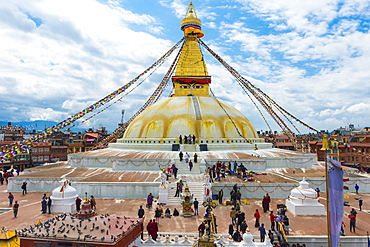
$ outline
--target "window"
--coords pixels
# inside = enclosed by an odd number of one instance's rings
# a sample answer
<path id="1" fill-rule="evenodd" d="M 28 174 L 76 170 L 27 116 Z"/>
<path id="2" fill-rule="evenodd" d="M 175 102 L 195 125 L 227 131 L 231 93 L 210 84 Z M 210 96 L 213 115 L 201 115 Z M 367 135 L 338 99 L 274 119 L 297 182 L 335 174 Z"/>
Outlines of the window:
<path id="1" fill-rule="evenodd" d="M 40 243 L 36 242 L 35 243 L 35 247 L 51 247 L 51 243 L 44 243 L 38 242 Z"/>
<path id="2" fill-rule="evenodd" d="M 45 147 L 44 150 L 45 152 L 49 152 L 49 147 Z"/>

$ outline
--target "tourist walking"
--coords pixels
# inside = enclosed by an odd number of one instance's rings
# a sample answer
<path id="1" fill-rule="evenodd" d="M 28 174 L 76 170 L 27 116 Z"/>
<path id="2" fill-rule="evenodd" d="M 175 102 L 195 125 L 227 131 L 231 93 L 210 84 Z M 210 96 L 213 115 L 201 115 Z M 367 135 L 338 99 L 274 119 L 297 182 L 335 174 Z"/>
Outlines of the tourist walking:
<path id="1" fill-rule="evenodd" d="M 273 245 L 274 239 L 274 235 L 271 229 L 270 231 L 269 229 L 268 236 L 270 240 L 271 245 Z"/>
<path id="2" fill-rule="evenodd" d="M 82 202 L 81 198 L 77 197 L 75 202 L 76 204 L 76 208 L 77 212 L 79 212 L 81 208 L 81 200 Z"/>
<path id="3" fill-rule="evenodd" d="M 150 193 L 147 198 L 147 207 L 150 208 L 152 207 L 153 200 L 153 196 L 152 193 Z"/>
<path id="4" fill-rule="evenodd" d="M 235 225 L 236 223 L 236 212 L 233 206 L 230 211 L 230 217 L 232 221 L 232 224 Z"/>
<path id="5" fill-rule="evenodd" d="M 180 163 L 183 159 L 183 152 L 181 150 L 179 153 Z"/>
<path id="6" fill-rule="evenodd" d="M 202 223 L 198 226 L 199 237 L 203 236 L 205 231 L 205 226 L 204 222 L 200 222 Z"/>
<path id="7" fill-rule="evenodd" d="M 13 211 L 14 217 L 17 217 L 18 211 L 19 206 L 18 201 L 15 201 L 14 205 L 13 206 Z"/>
<path id="8" fill-rule="evenodd" d="M 174 165 L 172 167 L 172 172 L 174 176 L 175 179 L 177 179 L 178 168 Z"/>
<path id="9" fill-rule="evenodd" d="M 257 208 L 254 214 L 255 221 L 255 225 L 256 229 L 258 227 L 260 227 L 260 221 L 259 223 L 260 219 L 260 214 Z"/>
<path id="10" fill-rule="evenodd" d="M 155 242 L 157 240 L 158 232 L 158 224 L 154 218 L 152 223 L 153 229 L 153 235 L 152 237 Z"/>
<path id="11" fill-rule="evenodd" d="M 196 152 L 193 157 L 194 163 L 197 163 L 198 156 Z"/>
<path id="12" fill-rule="evenodd" d="M 90 200 L 91 208 L 94 210 L 96 210 L 96 201 L 93 195 L 91 195 Z"/>
<path id="13" fill-rule="evenodd" d="M 27 182 L 23 182 L 22 186 L 21 187 L 22 191 L 22 195 L 28 194 L 27 193 Z"/>
<path id="14" fill-rule="evenodd" d="M 263 198 L 262 203 L 264 213 L 268 212 L 269 210 L 269 205 L 271 200 L 269 194 L 268 196 L 268 192 Z"/>
<path id="15" fill-rule="evenodd" d="M 363 200 L 361 196 L 358 198 L 355 199 L 358 200 L 359 206 L 359 210 L 362 211 Z"/>
<path id="16" fill-rule="evenodd" d="M 188 163 L 190 171 L 192 170 L 193 166 L 193 162 L 190 160 L 189 159 L 189 163 Z"/>
<path id="17" fill-rule="evenodd" d="M 269 215 L 271 224 L 271 228 L 269 228 L 273 231 L 275 231 L 275 221 L 277 217 L 277 216 L 274 215 L 272 210 Z"/>
<path id="18" fill-rule="evenodd" d="M 48 213 L 51 214 L 51 210 L 52 200 L 49 196 L 47 199 L 47 203 Z"/>
<path id="19" fill-rule="evenodd" d="M 264 224 L 262 223 L 258 230 L 260 231 L 260 242 L 265 242 L 266 231 L 264 227 Z"/>
<path id="20" fill-rule="evenodd" d="M 354 214 L 349 215 L 348 217 L 350 220 L 350 232 L 352 232 L 352 229 L 355 234 L 356 222 L 356 215 Z"/>
<path id="21" fill-rule="evenodd" d="M 240 231 L 243 235 L 245 233 L 248 227 L 248 226 L 245 220 L 244 220 L 240 226 Z"/>
<path id="22" fill-rule="evenodd" d="M 138 216 L 139 218 L 143 218 L 143 217 L 145 213 L 144 209 L 142 207 L 141 205 L 138 211 Z"/>
<path id="23" fill-rule="evenodd" d="M 47 211 L 47 198 L 42 198 L 41 204 L 42 208 L 42 212 L 44 215 Z"/>
<path id="24" fill-rule="evenodd" d="M 198 211 L 199 206 L 199 202 L 196 197 L 193 204 L 194 204 L 194 215 L 198 215 L 199 214 Z"/>
<path id="25" fill-rule="evenodd" d="M 185 162 L 188 163 L 190 158 L 190 154 L 189 156 L 188 152 L 186 152 L 185 157 Z"/>
<path id="26" fill-rule="evenodd" d="M 9 206 L 12 207 L 14 198 L 14 195 L 13 194 L 9 192 L 8 196 L 9 202 Z"/>
<path id="27" fill-rule="evenodd" d="M 221 189 L 218 193 L 218 198 L 219 204 L 222 204 L 223 198 L 223 189 Z"/>
<path id="28" fill-rule="evenodd" d="M 156 207 L 155 212 L 155 217 L 157 221 L 157 223 L 159 223 L 159 219 L 160 219 L 162 215 L 162 211 L 163 210 L 159 209 L 159 207 Z"/>
<path id="29" fill-rule="evenodd" d="M 359 186 L 356 182 L 355 186 L 355 190 L 356 194 L 358 194 Z"/>
<path id="30" fill-rule="evenodd" d="M 232 237 L 234 232 L 234 229 L 233 224 L 230 224 L 229 226 L 228 233 L 230 237 Z"/>
<path id="31" fill-rule="evenodd" d="M 180 195 L 180 186 L 181 186 L 179 182 L 177 182 L 176 185 L 176 192 L 174 197 L 179 197 Z"/>

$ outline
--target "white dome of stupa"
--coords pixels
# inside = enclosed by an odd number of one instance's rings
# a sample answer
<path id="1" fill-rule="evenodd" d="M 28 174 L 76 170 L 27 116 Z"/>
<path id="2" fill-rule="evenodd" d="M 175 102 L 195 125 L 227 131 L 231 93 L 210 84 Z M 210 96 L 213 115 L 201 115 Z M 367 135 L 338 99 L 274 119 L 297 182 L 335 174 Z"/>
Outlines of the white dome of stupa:
<path id="1" fill-rule="evenodd" d="M 59 205 L 63 204 L 74 203 L 78 195 L 76 189 L 69 185 L 69 181 L 64 178 L 60 181 L 61 185 L 59 187 L 55 188 L 52 192 L 51 198 L 52 200 L 52 204 L 55 205 L 59 204 Z"/>
<path id="2" fill-rule="evenodd" d="M 290 194 L 289 199 L 293 202 L 303 204 L 310 204 L 317 203 L 319 199 L 317 196 L 317 192 L 313 189 L 309 187 L 309 183 L 303 177 L 303 179 L 300 183 L 299 181 L 299 186 L 295 188 L 291 191 L 291 196 Z"/>

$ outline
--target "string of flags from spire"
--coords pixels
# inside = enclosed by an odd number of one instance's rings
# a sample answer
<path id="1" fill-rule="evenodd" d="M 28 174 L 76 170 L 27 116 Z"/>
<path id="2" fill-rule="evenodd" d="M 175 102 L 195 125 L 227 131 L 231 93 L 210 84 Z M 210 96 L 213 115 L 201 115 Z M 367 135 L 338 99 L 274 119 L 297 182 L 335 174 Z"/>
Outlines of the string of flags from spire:
<path id="1" fill-rule="evenodd" d="M 51 127 L 42 132 L 35 135 L 28 139 L 23 141 L 19 141 L 2 147 L 2 151 L 0 153 L 0 162 L 3 162 L 19 154 L 27 152 L 32 147 L 33 143 L 40 142 L 46 139 L 50 135 L 63 129 L 80 119 L 89 113 L 105 105 L 124 92 L 131 86 L 135 83 L 142 77 L 150 71 L 158 66 L 162 65 L 180 45 L 184 42 L 185 38 L 184 37 L 179 41 L 171 48 L 160 58 L 145 70 L 132 80 L 108 95 L 91 105 L 54 126 Z"/>

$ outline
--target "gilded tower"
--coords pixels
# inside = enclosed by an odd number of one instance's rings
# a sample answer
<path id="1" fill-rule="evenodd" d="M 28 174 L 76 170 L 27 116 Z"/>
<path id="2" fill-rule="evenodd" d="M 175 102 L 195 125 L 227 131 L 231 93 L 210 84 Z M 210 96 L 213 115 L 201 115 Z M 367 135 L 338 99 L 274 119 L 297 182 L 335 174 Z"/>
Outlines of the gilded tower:
<path id="1" fill-rule="evenodd" d="M 211 82 L 211 78 L 208 73 L 205 61 L 199 45 L 197 39 L 205 36 L 201 29 L 201 22 L 197 15 L 193 5 L 191 2 L 184 17 L 181 22 L 181 30 L 183 31 L 185 38 L 185 42 L 179 60 L 175 74 L 172 78 L 173 85 L 175 93 L 174 96 L 196 96 L 209 97 L 209 85 Z"/>

